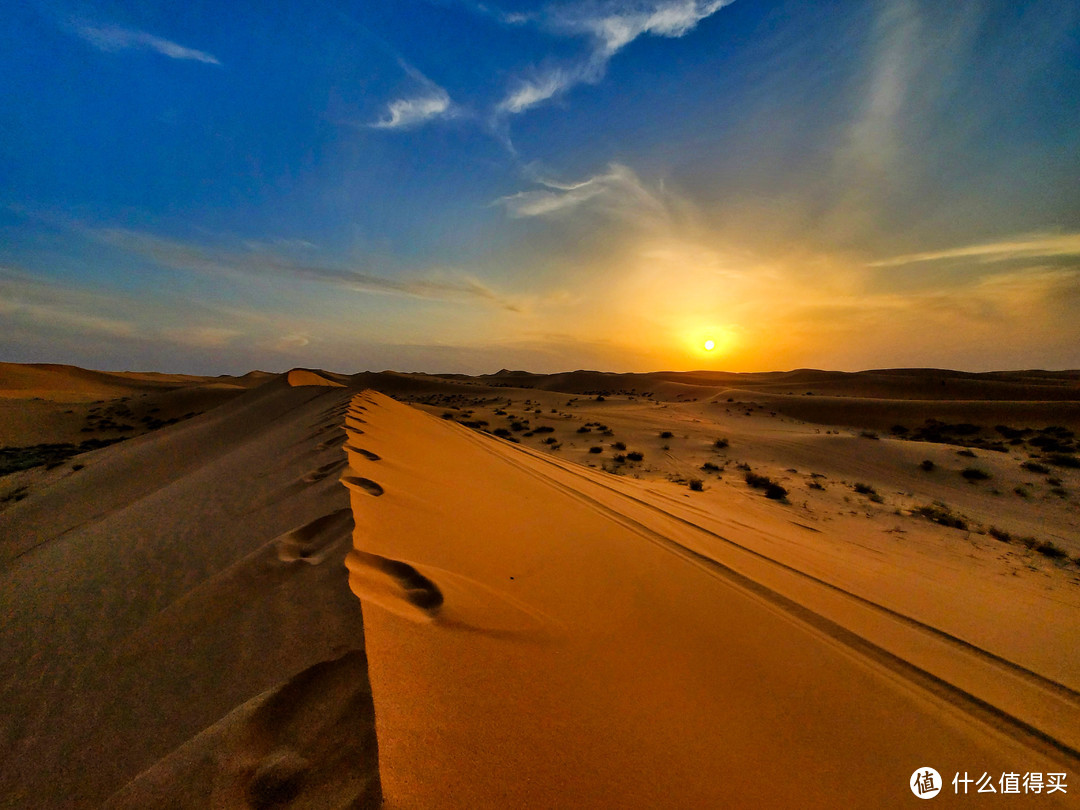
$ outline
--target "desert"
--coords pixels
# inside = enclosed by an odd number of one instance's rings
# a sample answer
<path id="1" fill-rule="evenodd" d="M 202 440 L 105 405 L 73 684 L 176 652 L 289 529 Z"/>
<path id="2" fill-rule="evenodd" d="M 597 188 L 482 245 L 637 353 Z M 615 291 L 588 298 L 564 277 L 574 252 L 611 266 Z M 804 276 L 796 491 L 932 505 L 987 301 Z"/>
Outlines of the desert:
<path id="1" fill-rule="evenodd" d="M 5 365 L 5 414 L 26 406 L 53 415 L 32 432 L 5 420 L 6 450 L 86 435 L 104 445 L 3 475 L 5 790 L 7 806 L 232 807 L 898 806 L 909 799 L 908 775 L 927 764 L 943 774 L 1074 773 L 1080 726 L 1080 662 L 1073 639 L 1080 623 L 1080 558 L 1075 431 L 1080 425 L 1080 375 L 972 375 L 935 371 L 763 374 L 497 374 L 475 377 L 380 372 L 345 375 L 312 369 L 234 378 L 152 377 Z M 203 412 L 152 428 L 139 417 L 174 401 Z M 94 415 L 126 408 L 138 430 L 126 431 Z M 1013 797 L 1051 806 L 1061 793 Z"/>

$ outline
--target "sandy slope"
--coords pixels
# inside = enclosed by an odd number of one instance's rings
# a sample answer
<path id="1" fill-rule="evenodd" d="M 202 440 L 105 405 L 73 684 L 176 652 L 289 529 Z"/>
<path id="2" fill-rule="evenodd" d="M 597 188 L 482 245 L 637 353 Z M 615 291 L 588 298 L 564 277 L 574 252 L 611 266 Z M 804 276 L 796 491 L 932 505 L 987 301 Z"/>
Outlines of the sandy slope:
<path id="1" fill-rule="evenodd" d="M 986 616 L 981 628 L 997 638 L 996 653 L 936 625 L 959 611 L 961 624 L 979 619 L 979 610 L 963 609 L 978 572 L 922 572 L 899 564 L 881 581 L 881 563 L 835 545 L 823 577 L 800 572 L 807 533 L 789 521 L 760 518 L 751 508 L 721 516 L 629 481 L 467 431 L 369 392 L 355 398 L 348 418 L 350 471 L 344 476 L 357 522 L 349 563 L 351 588 L 365 602 L 365 629 L 378 728 L 383 785 L 389 807 L 899 806 L 913 800 L 906 784 L 914 768 L 928 764 L 942 772 L 1035 770 L 1077 772 L 1080 720 L 1075 661 L 1064 662 L 1065 677 L 1025 658 L 1020 620 L 1004 628 Z M 1044 599 L 1039 624 L 1026 628 L 1045 648 L 1059 651 L 1080 628 L 1075 598 L 1066 604 Z M 717 521 L 770 536 L 765 551 L 721 534 Z M 861 585 L 840 588 L 827 580 L 852 567 Z M 1033 805 L 1052 806 L 1056 797 L 1032 796 Z M 902 610 L 892 606 L 902 593 L 914 593 Z M 990 604 L 994 595 L 975 592 L 976 605 Z"/>
<path id="2" fill-rule="evenodd" d="M 377 788 L 371 705 L 365 674 L 360 604 L 348 594 L 341 560 L 352 524 L 345 493 L 335 479 L 344 465 L 340 419 L 346 396 L 339 387 L 292 387 L 282 377 L 189 420 L 77 458 L 86 466 L 14 474 L 29 485 L 29 496 L 0 510 L 0 644 L 0 702 L 4 707 L 0 805 L 15 807 L 95 807 L 146 769 L 112 804 L 127 807 L 265 806 L 266 796 L 291 796 L 298 806 L 372 804 Z M 327 768 L 342 759 L 351 762 L 348 780 L 327 780 Z"/>

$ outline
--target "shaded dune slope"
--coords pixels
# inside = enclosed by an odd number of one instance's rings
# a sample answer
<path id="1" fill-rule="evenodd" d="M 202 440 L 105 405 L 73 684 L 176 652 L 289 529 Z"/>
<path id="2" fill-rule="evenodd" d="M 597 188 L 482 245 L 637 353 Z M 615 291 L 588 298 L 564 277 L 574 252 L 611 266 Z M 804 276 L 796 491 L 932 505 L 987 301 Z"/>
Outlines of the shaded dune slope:
<path id="1" fill-rule="evenodd" d="M 336 480 L 344 467 L 342 418 L 348 395 L 341 387 L 291 385 L 284 375 L 191 420 L 82 456 L 86 468 L 76 473 L 44 473 L 25 499 L 0 511 L 0 644 L 0 700 L 5 708 L 0 776 L 0 807 L 96 807 L 118 790 L 114 806 L 147 807 L 375 806 L 378 784 L 360 605 L 348 592 L 342 560 L 353 528 L 346 494 Z"/>
<path id="2" fill-rule="evenodd" d="M 919 615 L 815 577 L 720 532 L 708 517 L 636 483 L 574 465 L 449 424 L 369 391 L 354 397 L 346 420 L 350 472 L 343 476 L 355 517 L 354 550 L 347 558 L 352 591 L 364 602 L 366 643 L 376 714 L 383 788 L 389 807 L 543 807 L 898 806 L 912 800 L 906 783 L 914 769 L 929 763 L 941 772 L 1075 771 L 1080 761 L 1080 699 L 1075 678 L 1063 679 L 1014 654 L 1005 629 L 998 649 L 939 626 L 935 618 L 962 607 L 962 596 Z M 1036 806 L 1053 806 L 1061 795 L 1020 797 Z"/>

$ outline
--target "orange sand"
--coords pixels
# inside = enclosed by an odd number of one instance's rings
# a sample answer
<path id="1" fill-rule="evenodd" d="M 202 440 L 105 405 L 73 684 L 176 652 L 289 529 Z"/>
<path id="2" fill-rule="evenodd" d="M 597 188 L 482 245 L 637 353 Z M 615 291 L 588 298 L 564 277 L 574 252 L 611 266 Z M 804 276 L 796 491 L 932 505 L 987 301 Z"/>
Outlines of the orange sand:
<path id="1" fill-rule="evenodd" d="M 905 784 L 916 767 L 929 764 L 941 771 L 1076 770 L 1080 709 L 1075 691 L 906 618 L 728 546 L 642 486 L 613 486 L 610 476 L 542 456 L 420 414 L 371 391 L 355 397 L 346 421 L 351 472 L 344 476 L 356 518 L 349 586 L 365 603 L 365 628 L 380 745 L 380 767 L 387 807 L 542 807 L 897 806 L 913 800 Z M 1066 639 L 1077 630 L 1076 611 L 1061 611 Z M 920 585 L 914 572 L 899 572 L 913 589 Z"/>

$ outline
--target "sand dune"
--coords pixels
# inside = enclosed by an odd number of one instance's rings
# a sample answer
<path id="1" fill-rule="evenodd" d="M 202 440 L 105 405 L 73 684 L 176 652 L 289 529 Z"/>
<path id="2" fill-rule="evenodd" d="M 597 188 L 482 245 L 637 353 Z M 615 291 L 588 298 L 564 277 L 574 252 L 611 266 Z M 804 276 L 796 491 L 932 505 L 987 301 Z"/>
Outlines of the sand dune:
<path id="1" fill-rule="evenodd" d="M 883 807 L 913 801 L 906 783 L 917 766 L 942 772 L 1076 772 L 1080 747 L 1080 471 L 1073 466 L 1076 374 L 1026 372 L 986 375 L 910 370 L 842 374 L 807 370 L 761 375 L 502 372 L 480 378 L 384 372 L 345 375 L 314 369 L 227 379 L 17 367 L 1 369 L 11 391 L 55 392 L 44 397 L 9 396 L 8 444 L 94 439 L 90 449 L 0 476 L 0 697 L 5 706 L 0 805 L 43 807 L 375 807 L 458 807 Z M 779 501 L 746 483 L 756 475 L 787 490 Z M 1072 797 L 1041 795 L 1018 798 L 1035 806 L 1056 806 Z M 966 399 L 933 397 L 943 379 Z"/>
<path id="2" fill-rule="evenodd" d="M 710 530 L 708 519 L 686 504 L 673 505 L 646 487 L 468 432 L 369 392 L 353 399 L 355 414 L 365 419 L 364 448 L 380 460 L 350 452 L 350 466 L 364 478 L 346 477 L 357 525 L 349 561 L 351 589 L 365 602 L 365 628 L 380 745 L 382 784 L 389 807 L 895 806 L 909 800 L 906 779 L 924 761 L 944 771 L 1016 769 L 1020 763 L 1045 762 L 1045 769 L 1075 770 L 1080 739 L 1080 697 L 1072 686 L 1056 681 L 998 655 L 883 604 L 800 572 L 773 549 L 766 553 Z M 890 590 L 901 587 L 932 603 L 923 613 L 946 615 L 962 607 L 962 600 L 938 589 L 949 577 L 899 570 Z M 1075 601 L 1049 624 L 1029 629 L 1055 649 L 1078 628 Z M 785 540 L 797 545 L 806 534 L 788 524 Z"/>
<path id="3" fill-rule="evenodd" d="M 345 491 L 336 480 L 344 461 L 340 409 L 348 397 L 339 387 L 293 387 L 282 377 L 189 420 L 75 458 L 54 470 L 33 469 L 0 480 L 21 480 L 29 496 L 0 510 L 2 642 L 0 697 L 5 708 L 4 754 L 0 760 L 0 805 L 16 807 L 95 807 L 120 790 L 112 805 L 127 807 L 267 807 L 267 794 L 314 806 L 373 805 L 378 787 L 359 603 L 348 593 L 343 559 L 353 523 Z M 347 777 L 331 778 L 343 761 L 350 763 Z M 335 434 L 335 442 L 318 450 L 321 438 Z"/>

